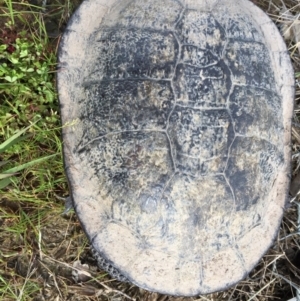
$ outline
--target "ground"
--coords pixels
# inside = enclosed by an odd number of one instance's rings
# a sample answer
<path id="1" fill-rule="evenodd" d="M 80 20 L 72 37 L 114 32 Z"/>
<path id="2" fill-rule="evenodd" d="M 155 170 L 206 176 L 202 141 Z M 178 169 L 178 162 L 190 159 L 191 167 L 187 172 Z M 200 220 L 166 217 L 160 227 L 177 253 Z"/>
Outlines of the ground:
<path id="1" fill-rule="evenodd" d="M 31 72 L 30 65 L 26 66 L 30 76 L 20 75 L 22 71 L 17 74 L 11 71 L 0 72 L 0 141 L 5 141 L 20 129 L 34 122 L 23 138 L 2 153 L 0 145 L 0 163 L 7 161 L 9 168 L 21 167 L 14 171 L 9 185 L 1 189 L 0 200 L 0 294 L 0 300 L 115 300 L 176 301 L 208 300 L 212 301 L 227 300 L 288 301 L 296 296 L 300 297 L 300 207 L 297 194 L 300 189 L 300 175 L 299 171 L 300 159 L 299 85 L 297 81 L 300 70 L 300 6 L 298 0 L 257 0 L 253 2 L 264 10 L 273 20 L 282 31 L 289 49 L 295 72 L 296 87 L 295 111 L 293 120 L 292 149 L 293 157 L 290 195 L 281 227 L 276 240 L 270 249 L 247 278 L 229 290 L 209 295 L 189 298 L 178 298 L 148 292 L 128 283 L 119 282 L 110 278 L 105 272 L 98 269 L 90 251 L 89 245 L 74 212 L 63 214 L 64 204 L 56 195 L 68 195 L 68 189 L 62 163 L 58 101 L 55 91 L 55 59 L 57 47 L 62 33 L 71 14 L 81 1 L 56 0 L 50 1 L 33 0 L 14 3 L 9 0 L 0 1 L 0 45 L 7 45 L 0 58 L 0 64 L 10 66 L 11 55 L 17 53 L 17 38 L 21 39 L 20 46 L 24 51 L 34 51 L 34 58 L 26 61 L 34 66 Z M 4 76 L 20 77 L 18 84 L 19 90 L 13 90 L 12 86 L 3 80 Z M 38 164 L 22 167 L 25 162 L 30 162 L 43 156 L 54 156 Z M 25 65 L 19 60 L 11 70 L 23 70 Z M 30 97 L 25 98 L 29 85 L 31 90 Z M 30 40 L 35 45 L 31 47 L 24 39 Z M 43 72 L 43 78 L 38 77 Z M 4 165 L 0 164 L 1 171 Z"/>

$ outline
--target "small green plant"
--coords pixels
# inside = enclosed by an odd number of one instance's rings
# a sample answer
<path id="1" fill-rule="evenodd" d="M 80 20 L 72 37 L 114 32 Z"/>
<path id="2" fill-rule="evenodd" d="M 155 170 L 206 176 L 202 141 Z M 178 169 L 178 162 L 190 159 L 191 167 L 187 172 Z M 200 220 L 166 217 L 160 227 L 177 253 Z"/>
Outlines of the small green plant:
<path id="1" fill-rule="evenodd" d="M 46 42 L 42 39 L 31 37 L 24 31 L 17 32 L 8 25 L 0 34 L 0 97 L 2 101 L 0 123 L 0 128 L 6 130 L 6 135 L 11 134 L 17 128 L 25 126 L 28 120 L 35 121 L 42 118 L 50 122 L 58 123 L 58 118 L 53 119 L 53 111 L 57 110 L 57 106 L 55 103 L 56 96 L 53 84 L 56 58 L 52 52 L 46 52 Z"/>
<path id="2" fill-rule="evenodd" d="M 28 41 L 26 37 L 22 37 L 24 33 L 20 33 L 21 38 L 17 38 L 13 47 L 9 49 L 7 45 L 0 45 L 0 51 L 2 52 L 1 59 L 5 59 L 3 63 L 0 67 L 0 76 L 4 81 L 1 85 L 4 93 L 11 92 L 10 97 L 30 96 L 33 100 L 39 98 L 41 103 L 52 103 L 54 98 L 54 94 L 49 80 L 51 79 L 50 72 L 51 67 L 42 57 L 42 45 Z"/>

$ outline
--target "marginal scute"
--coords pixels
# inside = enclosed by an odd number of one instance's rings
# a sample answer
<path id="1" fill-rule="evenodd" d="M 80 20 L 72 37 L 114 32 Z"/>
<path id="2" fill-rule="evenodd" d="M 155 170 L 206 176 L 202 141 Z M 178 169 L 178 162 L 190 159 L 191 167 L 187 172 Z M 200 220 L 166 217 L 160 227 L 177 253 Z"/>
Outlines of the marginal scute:
<path id="1" fill-rule="evenodd" d="M 145 289 L 167 294 L 190 296 L 218 291 L 233 285 L 247 275 L 272 243 L 281 219 L 287 192 L 290 154 L 289 150 L 293 96 L 293 73 L 285 46 L 274 24 L 257 8 L 246 0 L 188 0 L 184 1 L 174 0 L 86 0 L 69 26 L 62 40 L 58 84 L 63 125 L 64 157 L 76 213 L 94 249 L 99 266 L 121 280 L 128 280 Z"/>
<path id="2" fill-rule="evenodd" d="M 226 289 L 233 285 L 237 280 L 242 278 L 246 276 L 246 271 L 242 261 L 238 254 L 236 250 L 232 248 L 228 248 L 218 253 L 208 261 L 203 264 L 203 276 L 204 274 L 203 282 L 205 283 L 204 292 L 206 293 L 210 292 L 211 287 L 215 287 L 217 291 L 218 290 Z M 224 280 L 220 285 L 219 277 Z M 226 264 L 223 263 L 226 262 Z"/>
<path id="3" fill-rule="evenodd" d="M 112 265 L 117 261 L 120 254 L 123 254 L 123 258 L 122 262 L 115 268 L 121 269 L 125 269 L 129 265 L 133 263 L 133 258 L 139 257 L 140 240 L 139 236 L 135 233 L 129 228 L 116 222 L 112 222 L 107 224 L 107 226 L 101 229 L 97 235 L 93 239 L 94 245 L 98 246 L 97 247 L 96 251 L 101 253 L 106 259 L 109 258 Z M 121 234 L 122 238 L 117 246 L 114 246 L 114 241 L 120 237 Z M 106 241 L 107 243 L 102 246 L 101 241 Z M 127 275 L 123 273 L 126 278 Z M 132 249 L 132 251 L 129 250 Z"/>
<path id="4" fill-rule="evenodd" d="M 250 214 L 256 211 L 251 207 L 265 201 L 268 196 L 269 190 L 265 187 L 271 184 L 277 175 L 276 172 L 283 162 L 282 156 L 277 147 L 273 145 L 269 142 L 258 138 L 251 138 L 237 137 L 232 145 L 227 167 L 225 173 L 234 192 L 236 203 L 236 210 L 247 210 Z"/>

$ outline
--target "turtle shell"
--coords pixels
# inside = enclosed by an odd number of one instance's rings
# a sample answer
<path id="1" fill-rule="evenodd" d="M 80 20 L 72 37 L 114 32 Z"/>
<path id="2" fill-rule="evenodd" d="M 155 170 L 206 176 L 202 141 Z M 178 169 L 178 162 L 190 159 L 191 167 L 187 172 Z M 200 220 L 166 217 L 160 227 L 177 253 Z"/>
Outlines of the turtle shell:
<path id="1" fill-rule="evenodd" d="M 273 242 L 282 218 L 289 182 L 291 118 L 293 107 L 294 84 L 292 67 L 283 41 L 275 25 L 258 7 L 245 0 L 184 0 L 142 0 L 86 0 L 70 20 L 60 46 L 58 84 L 62 118 L 65 167 L 76 212 L 100 262 L 142 288 L 166 294 L 191 296 L 225 289 L 243 279 L 256 264 Z"/>

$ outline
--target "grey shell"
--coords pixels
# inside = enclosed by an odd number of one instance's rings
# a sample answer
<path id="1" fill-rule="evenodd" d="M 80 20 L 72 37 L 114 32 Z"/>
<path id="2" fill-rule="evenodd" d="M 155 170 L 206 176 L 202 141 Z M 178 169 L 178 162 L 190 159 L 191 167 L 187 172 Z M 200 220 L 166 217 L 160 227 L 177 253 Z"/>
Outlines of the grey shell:
<path id="1" fill-rule="evenodd" d="M 284 42 L 272 21 L 259 9 L 247 0 L 142 0 L 88 0 L 83 3 L 70 22 L 61 42 L 59 60 L 58 86 L 62 117 L 65 166 L 77 215 L 97 255 L 113 272 L 118 271 L 131 282 L 145 289 L 173 295 L 192 295 L 209 293 L 227 288 L 245 277 L 273 242 L 282 217 L 289 181 L 290 139 L 294 89 L 293 72 Z"/>

